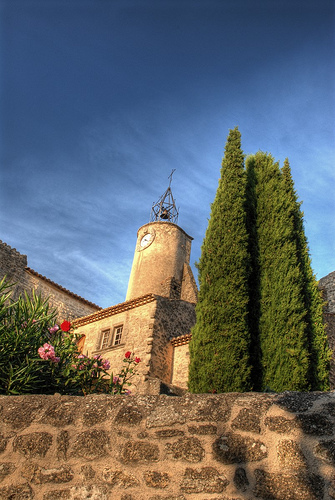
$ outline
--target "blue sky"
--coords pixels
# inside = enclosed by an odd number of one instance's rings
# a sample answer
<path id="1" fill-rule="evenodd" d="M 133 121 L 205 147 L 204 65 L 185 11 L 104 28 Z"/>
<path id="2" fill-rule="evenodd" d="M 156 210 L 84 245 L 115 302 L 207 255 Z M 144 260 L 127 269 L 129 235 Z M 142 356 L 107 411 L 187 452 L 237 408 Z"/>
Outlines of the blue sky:
<path id="1" fill-rule="evenodd" d="M 296 189 L 305 215 L 305 229 L 309 244 L 313 267 L 318 279 L 335 270 L 335 204 L 334 199 L 335 153 L 335 3 L 331 0 L 130 0 L 0 0 L 0 238 L 27 256 L 30 267 L 72 291 L 104 307 L 124 301 L 135 247 L 137 229 L 149 221 L 151 206 L 167 188 L 169 173 L 176 168 L 171 188 L 180 211 L 179 224 L 193 239 L 191 264 L 198 260 L 218 182 L 224 148 L 229 129 L 239 126 L 242 136 L 242 147 L 246 155 L 262 150 L 270 152 L 282 165 L 285 158 L 289 158 Z"/>

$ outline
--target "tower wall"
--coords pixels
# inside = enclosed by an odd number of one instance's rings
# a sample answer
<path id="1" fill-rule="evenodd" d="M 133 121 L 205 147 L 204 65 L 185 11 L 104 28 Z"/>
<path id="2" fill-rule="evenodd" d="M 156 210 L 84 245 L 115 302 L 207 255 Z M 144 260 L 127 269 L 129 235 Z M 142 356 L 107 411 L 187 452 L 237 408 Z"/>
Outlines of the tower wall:
<path id="1" fill-rule="evenodd" d="M 131 273 L 128 286 L 126 300 L 131 300 L 137 297 L 150 293 L 170 298 L 177 299 L 181 297 L 182 284 L 184 275 L 184 264 L 189 264 L 192 238 L 185 233 L 180 227 L 173 223 L 161 221 L 157 221 L 146 224 L 139 229 L 137 235 L 137 240 Z"/>

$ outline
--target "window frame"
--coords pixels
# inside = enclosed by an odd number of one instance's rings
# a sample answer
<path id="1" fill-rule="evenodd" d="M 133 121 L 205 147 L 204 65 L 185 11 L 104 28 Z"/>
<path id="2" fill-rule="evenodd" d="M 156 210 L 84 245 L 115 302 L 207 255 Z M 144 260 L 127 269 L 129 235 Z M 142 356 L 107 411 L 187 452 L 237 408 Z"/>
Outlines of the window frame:
<path id="1" fill-rule="evenodd" d="M 99 345 L 97 350 L 105 350 L 121 346 L 122 344 L 122 340 L 124 329 L 124 323 L 120 323 L 108 328 L 101 329 L 100 334 L 100 338 Z"/>

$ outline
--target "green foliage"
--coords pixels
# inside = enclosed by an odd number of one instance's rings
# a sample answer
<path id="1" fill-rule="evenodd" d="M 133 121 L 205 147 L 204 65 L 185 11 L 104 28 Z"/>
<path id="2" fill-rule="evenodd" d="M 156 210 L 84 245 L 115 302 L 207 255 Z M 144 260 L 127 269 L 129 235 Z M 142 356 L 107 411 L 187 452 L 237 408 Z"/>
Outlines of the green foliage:
<path id="1" fill-rule="evenodd" d="M 257 242 L 259 269 L 257 281 L 252 288 L 258 286 L 259 308 L 258 327 L 261 369 L 261 386 L 255 388 L 264 390 L 266 386 L 278 392 L 286 390 L 309 390 L 309 382 L 308 378 L 309 362 L 306 316 L 300 268 L 296 250 L 295 231 L 279 166 L 269 154 L 259 152 L 247 161 L 248 177 L 254 179 L 254 194 L 256 201 L 256 226 L 253 231 L 253 236 Z"/>
<path id="2" fill-rule="evenodd" d="M 31 299 L 28 295 L 20 296 L 16 302 L 11 301 L 11 287 L 4 279 L 0 283 L 0 394 L 12 395 L 30 393 L 52 394 L 56 392 L 63 394 L 80 395 L 96 393 L 125 394 L 129 393 L 127 387 L 131 385 L 130 380 L 135 375 L 135 369 L 140 360 L 129 351 L 125 354 L 124 366 L 118 376 L 109 376 L 110 363 L 99 355 L 91 357 L 86 356 L 79 351 L 78 344 L 79 336 L 74 333 L 69 322 L 63 322 L 60 328 L 54 324 L 55 311 L 49 311 L 48 300 L 43 300 L 33 292 Z"/>
<path id="3" fill-rule="evenodd" d="M 222 165 L 221 175 L 198 265 L 200 286 L 199 299 L 196 309 L 197 321 L 192 333 L 190 349 L 189 389 L 193 392 L 219 392 L 255 390 L 269 390 L 279 392 L 286 390 L 329 390 L 329 362 L 331 356 L 323 323 L 323 307 L 321 295 L 311 267 L 309 252 L 303 225 L 303 217 L 294 187 L 288 160 L 281 169 L 270 154 L 260 152 L 248 158 L 245 170 L 239 130 L 236 128 L 229 133 Z"/>
<path id="4" fill-rule="evenodd" d="M 11 301 L 11 287 L 3 278 L 0 283 L 0 392 L 6 394 L 19 394 L 31 392 L 40 392 L 44 382 L 45 372 L 41 365 L 41 361 L 37 353 L 45 334 L 44 333 L 54 320 L 55 312 L 49 310 L 48 303 L 34 293 L 31 299 L 26 293 L 24 297 L 20 296 L 16 302 Z"/>
<path id="5" fill-rule="evenodd" d="M 215 199 L 212 205 L 211 215 L 202 248 L 201 258 L 198 264 L 200 286 L 198 303 L 196 309 L 197 321 L 192 333 L 192 340 L 190 347 L 189 389 L 193 392 L 220 392 L 245 391 L 251 389 L 249 355 L 250 339 L 247 321 L 249 256 L 247 247 L 248 237 L 246 228 L 245 193 L 246 176 L 244 170 L 244 157 L 241 148 L 240 132 L 236 128 L 229 133 L 222 165 L 221 176 Z"/>
<path id="6" fill-rule="evenodd" d="M 329 390 L 329 372 L 331 355 L 323 322 L 323 303 L 322 296 L 312 269 L 307 240 L 304 230 L 303 216 L 294 187 L 291 171 L 288 159 L 286 159 L 282 170 L 283 180 L 290 209 L 290 215 L 294 225 L 297 254 L 302 278 L 304 299 L 306 311 L 306 318 L 309 350 L 310 354 L 310 368 L 309 377 L 312 390 Z"/>

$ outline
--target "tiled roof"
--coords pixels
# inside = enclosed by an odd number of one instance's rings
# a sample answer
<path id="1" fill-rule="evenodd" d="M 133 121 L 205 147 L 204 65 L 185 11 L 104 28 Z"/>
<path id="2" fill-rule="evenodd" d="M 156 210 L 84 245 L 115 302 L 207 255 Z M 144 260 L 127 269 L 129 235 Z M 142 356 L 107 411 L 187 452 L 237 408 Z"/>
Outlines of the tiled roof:
<path id="1" fill-rule="evenodd" d="M 107 308 L 106 308 L 99 311 L 95 313 L 74 320 L 72 324 L 76 328 L 80 327 L 105 318 L 146 304 L 157 300 L 157 296 L 153 294 L 148 294 Z"/>
<path id="2" fill-rule="evenodd" d="M 176 337 L 170 339 L 172 345 L 175 347 L 188 344 L 191 340 L 192 339 L 192 335 L 191 333 Z"/>
<path id="3" fill-rule="evenodd" d="M 71 296 L 85 304 L 86 304 L 99 310 L 103 309 L 101 307 L 93 303 L 74 293 L 70 291 L 42 275 L 32 269 L 28 267 L 25 268 L 26 271 L 53 286 L 59 290 Z"/>

